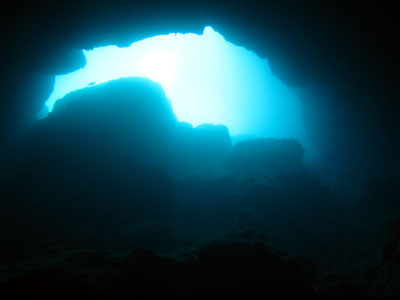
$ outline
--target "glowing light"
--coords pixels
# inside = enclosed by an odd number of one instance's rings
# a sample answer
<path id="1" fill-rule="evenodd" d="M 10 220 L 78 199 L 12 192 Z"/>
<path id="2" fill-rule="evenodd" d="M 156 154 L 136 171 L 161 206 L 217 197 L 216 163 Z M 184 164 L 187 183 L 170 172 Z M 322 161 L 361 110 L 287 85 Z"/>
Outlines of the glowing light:
<path id="1" fill-rule="evenodd" d="M 226 41 L 223 36 L 207 26 L 202 35 L 192 34 L 173 34 L 152 37 L 135 43 L 128 47 L 122 48 L 110 46 L 84 51 L 87 62 L 86 67 L 72 73 L 56 77 L 54 90 L 45 105 L 50 112 L 55 102 L 72 91 L 118 78 L 131 76 L 146 77 L 161 84 L 170 100 L 178 120 L 188 122 L 196 126 L 204 123 L 223 124 L 227 126 L 232 135 L 245 134 L 269 137 L 288 138 L 293 137 L 298 139 L 304 144 L 309 143 L 302 124 L 300 104 L 296 94 L 271 74 L 267 60 L 261 58 L 245 48 L 236 46 Z"/>
<path id="2" fill-rule="evenodd" d="M 161 83 L 166 90 L 170 89 L 174 79 L 174 74 L 176 66 L 177 60 L 177 55 L 173 52 L 164 52 L 159 50 L 150 53 L 144 56 L 139 62 L 138 67 L 138 71 L 141 76 L 150 78 L 154 80 Z"/>

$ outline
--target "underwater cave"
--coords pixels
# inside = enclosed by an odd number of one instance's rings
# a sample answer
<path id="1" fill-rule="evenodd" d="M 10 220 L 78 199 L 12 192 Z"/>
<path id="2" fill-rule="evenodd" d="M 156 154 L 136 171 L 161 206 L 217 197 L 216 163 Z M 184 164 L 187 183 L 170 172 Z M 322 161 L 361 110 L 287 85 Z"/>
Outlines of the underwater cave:
<path id="1" fill-rule="evenodd" d="M 301 104 L 295 91 L 272 75 L 267 60 L 259 58 L 256 54 L 242 47 L 236 46 L 227 41 L 209 26 L 204 28 L 203 35 L 189 34 L 173 34 L 151 37 L 122 48 L 114 46 L 102 47 L 84 51 L 86 62 L 84 67 L 72 73 L 57 76 L 53 90 L 42 111 L 43 116 L 52 110 L 56 102 L 70 92 L 123 77 L 143 77 L 160 83 L 170 101 L 178 120 L 196 126 L 204 124 L 226 125 L 234 140 L 247 137 L 296 138 L 305 147 L 308 157 L 316 153 L 305 131 L 302 121 Z"/>
<path id="2" fill-rule="evenodd" d="M 316 6 L 293 0 L 286 4 L 269 1 L 252 1 L 245 3 L 218 1 L 154 1 L 149 5 L 137 1 L 60 1 L 56 5 L 46 1 L 22 7 L 14 4 L 5 10 L 4 45 L 0 57 L 3 69 L 0 97 L 1 140 L 0 161 L 0 215 L 3 242 L 0 251 L 0 293 L 14 297 L 117 299 L 129 296 L 146 298 L 171 296 L 178 299 L 219 299 L 228 297 L 286 299 L 397 299 L 400 294 L 398 283 L 400 276 L 399 136 L 397 68 L 398 60 L 392 41 L 398 30 L 392 23 L 393 8 L 385 5 L 374 7 L 325 2 Z"/>

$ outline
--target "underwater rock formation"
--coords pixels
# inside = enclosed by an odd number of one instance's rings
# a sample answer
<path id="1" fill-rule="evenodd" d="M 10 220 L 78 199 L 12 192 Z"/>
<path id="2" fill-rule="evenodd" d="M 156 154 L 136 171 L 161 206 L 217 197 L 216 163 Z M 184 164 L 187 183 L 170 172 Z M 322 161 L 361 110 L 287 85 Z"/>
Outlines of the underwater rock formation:
<path id="1" fill-rule="evenodd" d="M 300 144 L 295 140 L 275 139 L 255 139 L 236 143 L 227 159 L 220 164 L 206 167 L 182 177 L 176 179 L 176 198 L 177 206 L 184 218 L 186 227 L 198 224 L 208 224 L 211 230 L 222 227 L 241 210 L 247 210 L 254 211 L 264 222 L 263 230 L 267 230 L 275 238 L 282 242 L 300 245 L 299 241 L 311 230 L 332 223 L 342 212 L 342 205 L 336 201 L 334 194 L 316 178 L 308 174 L 305 170 L 302 163 L 303 150 Z"/>
<path id="2" fill-rule="evenodd" d="M 263 169 L 276 172 L 276 168 L 302 168 L 302 161 L 304 154 L 304 150 L 298 141 L 291 139 L 271 139 L 251 139 L 247 141 L 237 143 L 234 148 L 227 162 L 227 167 L 237 169 L 263 168 Z"/>
<path id="3" fill-rule="evenodd" d="M 16 221 L 19 234 L 32 243 L 37 239 L 43 240 L 71 227 L 80 226 L 102 232 L 118 231 L 133 223 L 149 218 L 165 219 L 169 214 L 173 196 L 173 185 L 168 173 L 154 162 L 164 160 L 165 149 L 168 145 L 168 136 L 171 135 L 176 122 L 169 103 L 158 85 L 147 80 L 139 79 L 123 79 L 77 92 L 65 97 L 49 116 L 36 122 L 32 127 L 25 142 L 24 159 L 7 188 L 8 198 L 5 203 L 18 208 L 18 212 L 11 209 L 12 216 L 7 218 L 13 225 Z"/>
<path id="4" fill-rule="evenodd" d="M 140 159 L 148 160 L 155 163 L 162 161 L 162 157 L 168 150 L 168 144 L 172 136 L 176 121 L 170 102 L 166 97 L 160 85 L 147 79 L 135 78 L 123 78 L 71 93 L 56 103 L 54 109 L 47 118 L 39 121 L 33 126 L 33 133 L 55 135 L 60 139 L 72 138 L 70 147 L 81 147 L 80 154 L 90 152 L 90 157 L 96 153 L 104 153 L 108 155 L 120 155 L 120 152 L 136 156 Z M 42 145 L 36 140 L 27 145 L 29 156 L 34 151 L 39 154 L 42 149 L 33 149 Z M 42 141 L 48 140 L 52 142 L 57 137 L 49 136 L 43 136 Z M 39 128 L 42 123 L 46 124 L 44 129 Z M 43 145 L 50 151 L 48 145 Z"/>
<path id="5" fill-rule="evenodd" d="M 322 87 L 322 94 L 334 95 L 331 99 L 320 95 L 303 98 L 304 123 L 311 138 L 331 168 L 348 167 L 358 174 L 373 173 L 374 169 L 395 174 L 399 166 L 397 155 L 399 151 L 398 134 L 400 126 L 397 116 L 399 92 L 398 81 L 399 49 L 394 40 L 398 35 L 396 2 L 390 3 L 386 2 L 363 5 L 351 2 L 324 1 L 317 4 L 294 0 L 283 3 L 274 1 L 230 2 L 224 1 L 175 1 L 169 2 L 153 0 L 150 7 L 135 1 L 117 1 L 103 0 L 91 1 L 61 0 L 50 6 L 47 0 L 21 6 L 17 3 L 10 3 L 3 10 L 3 45 L 0 57 L 3 68 L 0 93 L 1 141 L 7 144 L 4 137 L 14 136 L 28 126 L 48 96 L 48 91 L 37 86 L 52 83 L 55 75 L 78 69 L 85 64 L 80 50 L 105 45 L 126 46 L 132 42 L 155 35 L 175 32 L 188 33 L 200 33 L 205 25 L 211 25 L 233 43 L 243 46 L 268 59 L 274 73 L 281 80 L 294 86 L 313 82 Z M 47 82 L 36 84 L 37 77 L 45 74 L 50 74 Z"/>
<path id="6" fill-rule="evenodd" d="M 262 296 L 273 299 L 312 299 L 316 292 L 324 299 L 399 299 L 399 238 L 398 221 L 392 221 L 398 208 L 398 181 L 386 181 L 387 174 L 399 176 L 399 48 L 398 3 L 386 1 L 360 4 L 353 1 L 320 1 L 316 4 L 303 1 L 154 1 L 150 2 L 107 0 L 89 1 L 61 0 L 56 2 L 40 1 L 29 3 L 13 1 L 2 7 L 2 27 L 0 109 L 1 228 L 0 267 L 0 293 L 3 298 L 112 298 L 168 296 L 185 299 Z M 81 68 L 85 63 L 80 49 L 113 44 L 121 46 L 157 34 L 176 32 L 201 32 L 205 25 L 211 25 L 229 41 L 247 48 L 268 59 L 273 71 L 281 80 L 294 86 L 312 83 L 320 87 L 321 93 L 302 96 L 304 125 L 327 165 L 322 174 L 337 181 L 358 184 L 371 175 L 382 174 L 383 180 L 369 180 L 360 197 L 334 195 L 297 163 L 277 166 L 273 170 L 239 162 L 240 168 L 231 168 L 219 163 L 229 147 L 226 132 L 218 131 L 224 146 L 205 153 L 204 164 L 196 161 L 201 152 L 180 157 L 179 168 L 171 170 L 171 160 L 164 169 L 127 152 L 124 142 L 111 134 L 117 131 L 129 135 L 127 128 L 122 129 L 124 120 L 130 125 L 134 120 L 120 119 L 107 124 L 87 122 L 87 133 L 78 128 L 65 127 L 63 110 L 35 125 L 31 132 L 23 161 L 19 155 L 19 140 L 51 92 L 55 75 Z M 123 235 L 135 239 L 132 247 L 151 244 L 146 236 L 168 237 L 163 245 L 152 244 L 153 248 L 191 246 L 195 243 L 180 233 L 196 224 L 219 236 L 218 228 L 229 231 L 230 237 L 209 242 L 193 249 L 162 255 L 139 248 L 126 255 L 104 250 L 123 242 Z M 316 262 L 318 273 L 322 261 L 329 261 L 323 270 L 329 272 L 313 278 L 309 261 L 267 245 L 266 240 L 308 251 Z M 162 135 L 152 140 L 154 152 L 147 152 L 145 145 L 136 152 L 163 161 L 160 150 L 165 144 Z M 159 221 L 138 221 L 146 217 L 164 218 L 166 213 L 175 216 L 184 213 L 178 228 Z M 1 252 L 12 254 L 34 258 L 17 264 Z M 67 117 L 74 121 L 82 120 L 77 114 L 89 112 L 78 109 Z M 50 129 L 57 124 L 65 130 L 62 138 Z M 110 228 L 119 233 L 111 243 L 106 231 Z M 260 234 L 240 229 L 249 226 L 262 230 Z M 158 201 L 131 202 L 141 197 Z M 74 232 L 68 231 L 70 224 L 79 226 Z M 189 141 L 195 134 L 188 128 Z M 273 141 L 283 146 L 285 142 Z M 173 183 L 176 191 L 173 199 Z"/>
<path id="7" fill-rule="evenodd" d="M 34 123 L 25 139 L 23 161 L 4 186 L 3 194 L 7 196 L 3 204 L 2 214 L 4 223 L 10 222 L 15 225 L 18 233 L 7 233 L 8 237 L 23 236 L 17 243 L 40 248 L 38 240 L 53 239 L 60 233 L 75 227 L 82 227 L 100 234 L 116 234 L 121 237 L 129 227 L 148 220 L 169 220 L 172 215 L 174 189 L 171 175 L 178 170 L 190 171 L 226 157 L 230 153 L 231 145 L 229 133 L 225 126 L 204 125 L 194 128 L 178 123 L 169 102 L 159 84 L 146 79 L 124 78 L 71 93 L 57 103 L 53 111 L 46 117 Z M 121 244 L 114 240 L 111 244 L 117 245 Z"/>
<path id="8" fill-rule="evenodd" d="M 177 175 L 186 173 L 211 164 L 221 163 L 223 161 L 228 157 L 232 148 L 231 138 L 227 127 L 223 125 L 202 124 L 194 128 L 192 125 L 184 122 L 179 122 L 176 127 L 174 139 L 172 142 L 173 148 L 172 160 L 170 166 L 170 167 Z"/>
<path id="9" fill-rule="evenodd" d="M 396 299 L 400 293 L 400 284 L 399 286 L 400 278 L 400 216 L 390 225 L 389 234 L 380 258 L 379 264 L 374 275 L 375 275 L 372 286 L 370 286 L 370 291 L 373 296 L 380 299 Z"/>
<path id="10" fill-rule="evenodd" d="M 159 255 L 149 250 L 137 249 L 128 254 L 121 254 L 104 251 L 71 251 L 17 264 L 14 277 L 0 281 L 0 289 L 5 294 L 17 297 L 26 296 L 33 297 L 37 296 L 46 297 L 57 295 L 58 299 L 82 298 L 101 299 L 120 299 L 128 295 L 136 297 L 172 297 L 176 299 L 219 299 L 229 297 L 271 297 L 275 299 L 291 299 L 299 297 L 307 299 L 319 299 L 312 287 L 314 278 L 309 271 L 308 264 L 302 257 L 290 254 L 261 240 L 248 238 L 228 237 L 203 244 L 198 247 L 164 255 Z"/>
<path id="11" fill-rule="evenodd" d="M 398 294 L 398 226 L 394 225 L 388 236 L 384 225 L 388 217 L 393 218 L 398 206 L 397 180 L 371 180 L 366 183 L 360 198 L 346 203 L 305 169 L 302 162 L 304 151 L 301 145 L 294 139 L 248 139 L 233 145 L 226 126 L 208 124 L 196 127 L 177 121 L 169 103 L 159 85 L 145 79 L 125 78 L 75 92 L 58 101 L 54 111 L 34 124 L 26 136 L 23 157 L 14 171 L 1 180 L 1 203 L 0 216 L 3 244 L 0 250 L 0 291 L 18 296 L 34 295 L 66 297 L 122 298 L 126 292 L 140 296 L 174 296 L 178 298 L 222 298 L 228 296 L 249 297 L 263 295 L 273 298 L 341 299 L 372 295 L 389 300 Z M 292 255 L 278 247 L 286 248 L 305 255 Z M 333 273 L 315 275 L 322 270 Z"/>

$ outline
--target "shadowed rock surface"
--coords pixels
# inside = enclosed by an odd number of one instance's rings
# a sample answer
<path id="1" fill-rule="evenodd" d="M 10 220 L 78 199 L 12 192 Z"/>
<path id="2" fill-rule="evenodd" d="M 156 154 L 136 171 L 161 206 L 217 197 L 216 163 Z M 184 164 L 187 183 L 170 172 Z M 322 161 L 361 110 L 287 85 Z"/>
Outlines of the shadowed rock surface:
<path id="1" fill-rule="evenodd" d="M 42 0 L 33 4 L 20 5 L 11 1 L 2 10 L 3 45 L 0 57 L 3 68 L 0 93 L 2 164 L 7 166 L 10 148 L 14 147 L 15 138 L 21 134 L 32 121 L 47 97 L 55 75 L 70 72 L 85 65 L 81 50 L 104 45 L 126 46 L 147 37 L 174 32 L 189 33 L 200 33 L 206 25 L 210 25 L 228 40 L 256 52 L 259 56 L 268 58 L 273 72 L 283 81 L 293 86 L 312 85 L 317 89 L 302 97 L 304 122 L 310 137 L 321 153 L 325 166 L 338 185 L 350 184 L 355 181 L 366 179 L 366 175 L 383 174 L 395 175 L 399 167 L 397 156 L 399 151 L 398 134 L 400 126 L 397 118 L 399 93 L 398 80 L 399 51 L 396 41 L 399 31 L 397 24 L 396 3 L 385 2 L 361 5 L 355 2 L 326 1 L 305 3 L 299 0 L 279 1 L 252 1 L 248 2 L 228 1 L 152 1 L 152 5 L 145 5 L 137 1 L 111 0 L 60 1 L 56 4 L 47 0 Z"/>
<path id="2" fill-rule="evenodd" d="M 395 213 L 398 209 L 399 131 L 399 47 L 397 41 L 399 30 L 396 2 L 367 3 L 324 1 L 312 4 L 301 1 L 191 1 L 153 1 L 149 3 L 134 1 L 39 1 L 22 5 L 17 1 L 5 4 L 2 10 L 1 86 L 0 90 L 1 218 L 0 293 L 27 296 L 78 298 L 112 298 L 153 293 L 173 294 L 185 298 L 222 296 L 257 293 L 274 298 L 313 298 L 316 292 L 323 299 L 398 299 L 398 229 Z M 284 153 L 300 153 L 297 146 L 289 147 L 286 141 L 271 141 L 285 159 L 283 165 L 274 166 L 273 170 L 249 163 L 233 169 L 223 162 L 230 146 L 225 130 L 216 130 L 220 138 L 208 137 L 206 141 L 221 140 L 221 148 L 211 149 L 201 164 L 196 163 L 200 153 L 180 157 L 180 168 L 171 169 L 171 160 L 165 165 L 138 158 L 125 149 L 115 157 L 111 154 L 125 142 L 102 129 L 119 130 L 129 135 L 121 122 L 112 118 L 105 124 L 91 125 L 96 113 L 84 122 L 87 132 L 73 127 L 77 114 L 87 115 L 88 110 L 72 105 L 69 115 L 60 110 L 52 122 L 50 118 L 33 126 L 23 157 L 20 150 L 21 138 L 51 92 L 55 75 L 76 70 L 85 64 L 81 50 L 103 45 L 116 44 L 122 46 L 153 35 L 174 32 L 201 32 L 205 25 L 210 25 L 230 41 L 247 48 L 268 59 L 274 73 L 283 81 L 293 86 L 311 84 L 316 88 L 302 97 L 304 125 L 325 161 L 314 171 L 334 187 L 360 186 L 370 177 L 360 194 L 345 189 L 332 191 L 306 172 L 296 158 L 288 167 Z M 283 251 L 265 244 L 265 240 L 306 253 L 316 262 L 317 276 L 313 279 L 309 260 L 297 257 L 288 268 Z M 185 246 L 197 247 L 188 255 L 171 254 L 164 257 L 148 250 L 135 250 L 130 254 L 116 254 L 103 249 L 151 246 L 158 253 Z M 163 160 L 165 153 L 157 151 L 163 144 L 163 133 L 155 143 L 136 150 L 142 155 Z M 61 137 L 52 131 L 50 125 L 74 134 Z M 150 242 L 157 235 L 167 237 L 164 245 Z M 188 135 L 180 144 L 190 149 L 185 141 L 197 135 L 189 128 Z M 264 278 L 273 278 L 268 286 L 253 270 L 261 271 Z M 256 227 L 262 235 L 245 231 L 242 227 Z M 214 240 L 215 236 L 224 236 L 225 231 L 229 232 L 230 238 Z M 64 116 L 74 123 L 67 125 L 61 121 Z M 231 238 L 234 231 L 240 232 L 239 237 Z M 145 237 L 148 231 L 153 232 L 147 242 Z M 249 236 L 254 237 L 251 242 L 242 239 Z M 151 217 L 168 220 L 143 220 Z M 216 261 L 223 261 L 223 267 L 217 266 Z M 135 236 L 134 243 L 125 236 Z M 110 228 L 119 233 L 109 235 Z M 82 145 L 74 143 L 77 136 Z M 139 196 L 153 201 L 141 201 Z"/>
<path id="3" fill-rule="evenodd" d="M 225 126 L 204 125 L 194 128 L 188 127 L 183 135 L 181 129 L 186 125 L 177 122 L 169 101 L 159 85 L 146 79 L 124 78 L 71 93 L 57 103 L 53 112 L 33 125 L 24 142 L 23 158 L 12 174 L 2 181 L 2 190 L 5 197 L 2 203 L 3 229 L 9 221 L 17 231 L 3 233 L 14 242 L 5 247 L 11 255 L 28 254 L 26 247 L 31 247 L 40 253 L 47 247 L 45 241 L 55 239 L 59 233 L 75 228 L 84 228 L 100 234 L 103 246 L 112 246 L 119 249 L 134 245 L 126 231 L 134 225 L 145 230 L 140 223 L 150 220 L 170 220 L 173 214 L 174 184 L 170 174 L 192 171 L 197 168 L 223 159 L 229 154 L 231 147 L 230 136 Z M 171 236 L 172 232 L 168 228 L 165 233 Z M 118 237 L 103 237 L 104 234 Z M 66 239 L 75 239 L 67 234 Z M 165 244 L 157 249 L 165 249 Z M 125 244 L 117 240 L 125 240 Z"/>
<path id="4" fill-rule="evenodd" d="M 6 282 L 0 282 L 0 289 L 5 293 L 19 297 L 52 297 L 56 295 L 58 299 L 68 299 L 72 297 L 79 299 L 87 297 L 98 299 L 122 298 L 128 295 L 143 297 L 172 297 L 180 299 L 202 299 L 206 297 L 212 299 L 221 299 L 221 297 L 273 297 L 277 299 L 289 299 L 295 297 L 304 297 L 308 299 L 319 299 L 311 286 L 314 277 L 308 277 L 306 265 L 303 259 L 271 246 L 262 240 L 233 237 L 229 237 L 204 244 L 199 247 L 161 256 L 149 250 L 138 249 L 126 254 L 120 254 L 102 251 L 72 251 L 28 261 L 17 265 L 17 277 Z"/>
<path id="5" fill-rule="evenodd" d="M 121 298 L 127 293 L 143 296 L 173 296 L 179 298 L 220 298 L 228 296 L 251 297 L 261 295 L 278 299 L 290 299 L 301 296 L 310 299 L 395 299 L 397 295 L 398 261 L 397 180 L 371 179 L 364 184 L 363 191 L 357 196 L 335 192 L 307 172 L 302 161 L 304 150 L 295 139 L 248 139 L 232 145 L 228 130 L 222 125 L 203 125 L 194 128 L 187 124 L 178 122 L 160 86 L 146 79 L 123 78 L 68 94 L 47 117 L 34 123 L 24 141 L 23 153 L 13 171 L 2 177 L 1 188 L 3 197 L 1 213 L 3 244 L 0 263 L 0 291 L 18 296 L 37 295 L 44 297 L 56 294 L 66 298 Z M 281 248 L 300 254 L 290 254 Z"/>

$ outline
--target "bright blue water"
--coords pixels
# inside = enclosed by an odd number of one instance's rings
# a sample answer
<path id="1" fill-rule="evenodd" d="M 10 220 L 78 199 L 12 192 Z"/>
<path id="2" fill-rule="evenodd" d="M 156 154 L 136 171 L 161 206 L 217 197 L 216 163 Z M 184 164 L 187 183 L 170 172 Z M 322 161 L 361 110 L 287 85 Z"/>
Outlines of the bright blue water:
<path id="1" fill-rule="evenodd" d="M 192 34 L 171 34 L 152 37 L 132 44 L 128 47 L 122 48 L 111 46 L 97 48 L 84 52 L 87 62 L 86 67 L 69 74 L 57 76 L 53 92 L 46 103 L 47 110 L 51 111 L 54 103 L 68 93 L 95 84 L 99 84 L 117 78 L 131 76 L 146 77 L 161 84 L 170 100 L 178 120 L 189 122 L 195 126 L 203 123 L 222 124 L 226 125 L 232 135 L 246 134 L 267 137 L 287 138 L 292 137 L 299 139 L 307 149 L 311 146 L 305 133 L 301 119 L 301 109 L 298 97 L 292 90 L 271 74 L 268 61 L 259 57 L 254 53 L 246 49 L 227 42 L 222 35 L 216 32 L 210 27 L 206 27 L 202 35 Z"/>

